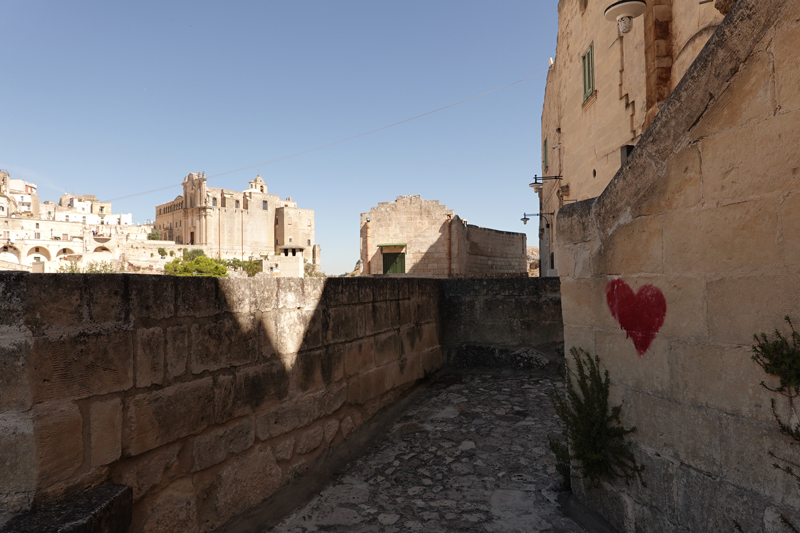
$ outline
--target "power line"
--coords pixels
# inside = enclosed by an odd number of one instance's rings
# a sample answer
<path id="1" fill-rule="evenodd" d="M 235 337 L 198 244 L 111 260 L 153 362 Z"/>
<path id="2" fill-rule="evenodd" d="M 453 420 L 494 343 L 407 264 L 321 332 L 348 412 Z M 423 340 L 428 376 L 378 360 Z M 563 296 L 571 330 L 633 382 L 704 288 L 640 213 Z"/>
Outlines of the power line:
<path id="1" fill-rule="evenodd" d="M 277 162 L 326 148 L 349 141 L 409 122 L 447 109 L 470 101 L 520 83 L 548 72 L 548 70 L 544 70 L 507 84 L 457 102 L 420 114 L 406 119 L 346 138 L 312 148 L 266 161 L 227 171 L 208 176 L 207 179 L 210 179 Z M 114 198 L 105 201 L 110 202 L 135 197 L 173 188 L 182 185 L 180 183 Z"/>

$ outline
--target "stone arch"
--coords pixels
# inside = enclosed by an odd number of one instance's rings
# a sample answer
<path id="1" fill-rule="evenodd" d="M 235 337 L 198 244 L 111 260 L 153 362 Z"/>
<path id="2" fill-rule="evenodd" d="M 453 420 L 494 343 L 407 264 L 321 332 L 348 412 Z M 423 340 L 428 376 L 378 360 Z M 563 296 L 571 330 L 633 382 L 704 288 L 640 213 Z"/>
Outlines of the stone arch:
<path id="1" fill-rule="evenodd" d="M 65 255 L 71 255 L 77 253 L 73 250 L 65 247 L 66 248 L 61 248 L 56 254 L 56 258 L 58 258 Z"/>
<path id="2" fill-rule="evenodd" d="M 97 246 L 93 251 L 93 253 L 102 253 L 111 254 L 111 250 L 104 246 Z"/>
<path id="3" fill-rule="evenodd" d="M 19 249 L 12 245 L 5 245 L 0 248 L 0 260 L 18 264 L 21 264 L 21 253 Z"/>
<path id="4" fill-rule="evenodd" d="M 26 263 L 30 264 L 34 262 L 41 261 L 51 261 L 51 256 L 50 252 L 45 246 L 33 246 L 29 248 L 26 254 Z"/>

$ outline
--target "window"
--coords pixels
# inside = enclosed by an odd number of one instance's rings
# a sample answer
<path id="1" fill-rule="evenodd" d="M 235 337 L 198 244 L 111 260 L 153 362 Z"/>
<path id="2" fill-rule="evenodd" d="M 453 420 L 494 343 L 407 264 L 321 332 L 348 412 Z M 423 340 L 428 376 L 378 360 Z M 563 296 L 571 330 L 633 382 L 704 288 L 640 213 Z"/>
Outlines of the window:
<path id="1" fill-rule="evenodd" d="M 312 245 L 311 244 L 311 240 L 309 238 L 307 241 L 308 246 Z"/>
<path id="2" fill-rule="evenodd" d="M 548 142 L 546 137 L 543 142 L 542 151 L 542 164 L 543 172 L 549 166 L 548 161 Z"/>
<path id="3" fill-rule="evenodd" d="M 35 225 L 35 229 L 39 229 L 40 225 L 39 227 L 39 223 L 36 223 Z"/>
<path id="4" fill-rule="evenodd" d="M 594 81 L 594 71 L 593 48 L 593 43 L 592 43 L 586 53 L 582 57 L 583 90 L 583 97 L 584 101 L 590 97 L 595 92 Z"/>
<path id="5" fill-rule="evenodd" d="M 288 242 L 292 243 L 290 242 L 292 242 L 292 237 L 289 237 Z"/>
<path id="6" fill-rule="evenodd" d="M 240 206 L 240 204 L 239 200 L 236 200 L 235 203 L 235 207 L 237 210 Z"/>
<path id="7" fill-rule="evenodd" d="M 215 207 L 217 206 L 217 200 L 216 198 L 212 198 L 212 206 Z"/>
<path id="8" fill-rule="evenodd" d="M 35 239 L 37 240 L 41 239 L 41 234 L 38 232 L 36 232 L 35 235 Z M 38 249 L 37 250 L 38 252 Z"/>
<path id="9" fill-rule="evenodd" d="M 267 201 L 262 201 L 262 210 L 267 210 Z"/>
<path id="10" fill-rule="evenodd" d="M 104 213 L 104 211 L 105 207 L 103 206 L 101 206 L 100 209 L 100 213 Z"/>

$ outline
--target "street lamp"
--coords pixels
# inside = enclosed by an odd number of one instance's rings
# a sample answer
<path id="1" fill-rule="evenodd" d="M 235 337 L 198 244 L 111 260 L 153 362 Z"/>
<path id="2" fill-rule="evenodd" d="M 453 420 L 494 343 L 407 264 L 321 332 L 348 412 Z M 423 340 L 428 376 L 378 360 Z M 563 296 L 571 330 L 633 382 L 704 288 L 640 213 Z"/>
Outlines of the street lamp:
<path id="1" fill-rule="evenodd" d="M 529 217 L 539 216 L 540 217 L 544 218 L 544 219 L 546 223 L 546 227 L 549 227 L 550 225 L 549 221 L 547 220 L 546 215 L 551 216 L 555 214 L 556 213 L 542 213 L 530 214 L 524 213 L 522 218 L 521 219 L 521 220 L 525 226 L 530 219 Z"/>
<path id="2" fill-rule="evenodd" d="M 563 179 L 562 175 L 552 176 L 545 176 L 539 177 L 538 175 L 534 175 L 534 181 L 528 185 L 533 188 L 537 185 L 542 185 L 543 181 L 554 180 L 561 180 Z"/>

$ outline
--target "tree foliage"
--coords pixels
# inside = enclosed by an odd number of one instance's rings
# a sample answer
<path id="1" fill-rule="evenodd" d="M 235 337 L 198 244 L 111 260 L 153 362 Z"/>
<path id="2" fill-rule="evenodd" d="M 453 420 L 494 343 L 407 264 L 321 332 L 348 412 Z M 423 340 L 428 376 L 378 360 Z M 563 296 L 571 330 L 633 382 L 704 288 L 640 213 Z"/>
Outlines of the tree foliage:
<path id="1" fill-rule="evenodd" d="M 178 276 L 200 276 L 223 277 L 228 277 L 227 267 L 210 258 L 203 256 L 192 259 L 175 259 L 165 264 L 164 269 L 167 274 Z"/>
<path id="2" fill-rule="evenodd" d="M 149 232 L 147 236 L 147 240 L 161 240 L 161 235 L 159 230 L 154 228 Z"/>
<path id="3" fill-rule="evenodd" d="M 566 425 L 565 434 L 569 445 L 551 440 L 549 444 L 561 463 L 558 471 L 568 479 L 570 460 L 576 460 L 582 476 L 589 481 L 589 486 L 598 486 L 601 480 L 611 480 L 620 476 L 628 481 L 642 474 L 644 467 L 636 463 L 631 443 L 625 436 L 636 431 L 635 427 L 627 429 L 622 426 L 620 419 L 621 406 L 609 407 L 608 399 L 610 382 L 608 371 L 601 373 L 597 355 L 593 358 L 582 349 L 572 348 L 571 353 L 575 362 L 576 372 L 568 368 L 566 379 L 566 396 L 562 397 L 556 393 L 551 394 L 551 400 L 558 415 Z"/>

